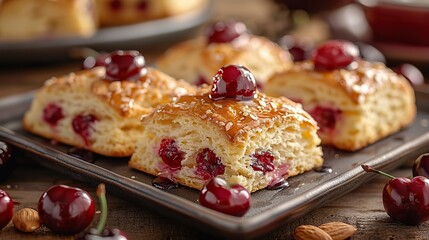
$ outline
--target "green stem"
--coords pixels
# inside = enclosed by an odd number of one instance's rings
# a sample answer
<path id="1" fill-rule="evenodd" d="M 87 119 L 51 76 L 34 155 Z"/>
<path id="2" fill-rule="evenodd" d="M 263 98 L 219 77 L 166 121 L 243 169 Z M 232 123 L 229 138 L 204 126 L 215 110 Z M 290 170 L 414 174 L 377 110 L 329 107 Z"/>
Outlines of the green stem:
<path id="1" fill-rule="evenodd" d="M 105 193 L 105 185 L 101 183 L 101 184 L 98 185 L 97 189 L 96 194 L 100 200 L 101 214 L 99 222 L 97 226 L 97 234 L 100 235 L 101 235 L 105 227 L 107 218 L 107 201 Z"/>
<path id="2" fill-rule="evenodd" d="M 374 169 L 370 167 L 367 165 L 361 165 L 361 166 L 364 170 L 366 172 L 374 172 L 382 175 L 389 178 L 394 179 L 395 177 L 391 175 L 386 173 L 379 170 Z"/>

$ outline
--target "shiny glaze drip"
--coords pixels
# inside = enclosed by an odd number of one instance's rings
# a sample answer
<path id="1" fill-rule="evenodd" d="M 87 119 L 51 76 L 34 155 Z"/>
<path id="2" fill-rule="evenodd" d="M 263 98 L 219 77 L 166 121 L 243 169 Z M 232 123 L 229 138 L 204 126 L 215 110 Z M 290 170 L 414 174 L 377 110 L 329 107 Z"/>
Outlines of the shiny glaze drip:
<path id="1" fill-rule="evenodd" d="M 322 166 L 314 169 L 315 172 L 326 173 L 332 173 L 333 171 L 333 169 L 331 167 L 327 166 Z"/>
<path id="2" fill-rule="evenodd" d="M 279 179 L 279 180 L 272 183 L 265 188 L 268 190 L 278 190 L 282 189 L 287 188 L 290 186 L 289 182 L 283 178 Z"/>
<path id="3" fill-rule="evenodd" d="M 262 93 L 257 93 L 253 100 L 245 101 L 238 101 L 231 99 L 225 99 L 214 101 L 210 98 L 208 93 L 200 95 L 192 96 L 184 96 L 178 99 L 176 102 L 158 107 L 156 112 L 160 113 L 180 115 L 186 114 L 201 118 L 201 119 L 210 121 L 216 125 L 225 132 L 230 141 L 235 141 L 240 136 L 262 125 L 267 125 L 276 121 L 284 121 L 289 118 L 294 118 L 301 122 L 308 124 L 316 125 L 313 119 L 295 103 L 285 98 L 275 98 L 269 97 Z"/>

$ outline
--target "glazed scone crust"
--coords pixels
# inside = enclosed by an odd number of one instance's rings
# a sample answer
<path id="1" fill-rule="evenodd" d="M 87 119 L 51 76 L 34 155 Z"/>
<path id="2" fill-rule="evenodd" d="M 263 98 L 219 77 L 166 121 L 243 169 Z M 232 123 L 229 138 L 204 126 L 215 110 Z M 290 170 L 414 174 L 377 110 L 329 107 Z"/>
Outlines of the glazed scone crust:
<path id="1" fill-rule="evenodd" d="M 23 125 L 26 130 L 41 136 L 74 146 L 85 148 L 102 155 L 119 157 L 124 156 L 129 156 L 133 153 L 138 134 L 143 128 L 140 121 L 142 115 L 149 113 L 158 104 L 170 102 L 179 95 L 187 93 L 194 93 L 196 89 L 185 82 L 176 80 L 152 68 L 147 68 L 147 75 L 136 81 L 110 81 L 104 80 L 105 68 L 95 68 L 48 80 L 42 88 L 36 93 L 30 109 L 24 116 Z M 72 119 L 79 114 L 91 114 L 98 119 L 91 128 L 92 133 L 88 142 L 86 142 L 72 130 Z M 51 103 L 59 105 L 62 109 L 64 118 L 60 120 L 56 126 L 52 126 L 43 120 L 43 112 L 45 107 Z"/>
<path id="2" fill-rule="evenodd" d="M 216 73 L 219 68 L 228 65 L 242 65 L 247 67 L 254 75 L 256 80 L 263 85 L 272 74 L 286 70 L 292 66 L 292 62 L 289 53 L 273 42 L 264 37 L 252 35 L 241 36 L 236 42 L 228 43 L 213 43 L 207 44 L 206 38 L 202 37 L 186 41 L 173 46 L 157 59 L 157 65 L 159 69 L 176 78 L 185 80 L 194 84 L 198 83 L 200 77 L 204 78 L 208 83 L 211 83 L 212 78 Z M 186 61 L 181 60 L 186 58 Z"/>
<path id="3" fill-rule="evenodd" d="M 341 117 L 333 133 L 328 133 L 319 132 L 323 144 L 331 145 L 344 150 L 355 151 L 398 131 L 412 122 L 416 114 L 414 91 L 407 80 L 394 72 L 381 63 L 374 63 L 358 60 L 351 69 L 338 69 L 330 71 L 315 71 L 313 63 L 309 61 L 298 63 L 290 70 L 274 75 L 267 83 L 265 91 L 268 95 L 277 96 L 285 96 L 302 103 L 306 111 L 311 112 L 317 106 L 332 107 L 341 111 Z"/>
<path id="4" fill-rule="evenodd" d="M 169 177 L 183 185 L 198 189 L 201 189 L 207 180 L 195 173 L 197 154 L 203 149 L 207 148 L 213 151 L 225 167 L 225 173 L 221 176 L 231 183 L 238 183 L 253 192 L 263 188 L 283 176 L 290 177 L 321 166 L 323 162 L 319 139 L 316 134 L 317 126 L 313 119 L 296 104 L 284 98 L 279 99 L 268 97 L 260 92 L 254 100 L 247 102 L 238 102 L 234 100 L 227 100 L 212 101 L 207 94 L 192 96 L 182 96 L 175 102 L 159 106 L 150 114 L 143 119 L 143 125 L 146 126 L 136 150 L 129 163 L 130 167 L 137 169 L 156 176 Z M 170 138 L 175 140 L 178 146 L 186 154 L 180 171 L 173 171 L 164 163 L 158 154 L 160 141 L 165 138 Z M 275 170 L 264 175 L 262 172 L 254 171 L 250 165 L 251 157 L 258 150 L 269 150 L 275 157 L 274 163 Z"/>

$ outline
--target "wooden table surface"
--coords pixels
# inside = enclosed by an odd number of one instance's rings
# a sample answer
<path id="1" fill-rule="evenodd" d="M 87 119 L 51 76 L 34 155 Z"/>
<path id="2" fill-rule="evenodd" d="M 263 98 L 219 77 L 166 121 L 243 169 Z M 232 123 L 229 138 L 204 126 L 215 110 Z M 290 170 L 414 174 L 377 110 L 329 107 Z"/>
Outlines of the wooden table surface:
<path id="1" fill-rule="evenodd" d="M 375 179 L 319 209 L 292 223 L 283 226 L 267 235 L 261 237 L 261 239 L 293 239 L 293 230 L 298 226 L 304 224 L 319 225 L 326 222 L 339 221 L 354 225 L 358 230 L 351 239 L 429 239 L 429 222 L 418 226 L 408 226 L 392 221 L 384 210 L 381 197 L 382 188 L 388 180 L 382 177 L 376 177 Z M 217 239 L 193 228 L 160 215 L 150 209 L 131 203 L 119 197 L 108 194 L 109 214 L 107 225 L 119 228 L 125 231 L 130 239 Z M 71 178 L 40 166 L 32 160 L 20 158 L 18 162 L 18 166 L 6 180 L 0 182 L 0 189 L 6 190 L 17 203 L 15 210 L 25 207 L 36 208 L 38 200 L 42 193 L 51 186 L 57 184 L 64 184 L 79 187 L 91 193 L 95 197 L 95 189 L 92 185 L 76 181 Z M 78 69 L 80 63 L 75 61 L 61 62 L 45 65 L 9 66 L 0 66 L 0 98 L 26 92 L 38 88 L 49 76 L 60 75 Z M 255 21 L 264 20 L 270 8 L 264 0 L 242 1 L 216 1 L 214 18 L 229 16 L 238 16 L 238 18 L 251 18 Z M 56 235 L 44 227 L 33 234 L 26 234 L 16 231 L 11 223 L 0 231 L 0 239 L 73 239 L 73 237 Z M 411 175 L 411 169 L 409 164 L 390 173 L 402 177 Z M 164 49 L 144 50 L 154 57 Z M 245 1 L 249 7 L 244 11 L 237 11 L 242 5 Z M 98 212 L 95 217 L 96 223 L 99 216 Z"/>

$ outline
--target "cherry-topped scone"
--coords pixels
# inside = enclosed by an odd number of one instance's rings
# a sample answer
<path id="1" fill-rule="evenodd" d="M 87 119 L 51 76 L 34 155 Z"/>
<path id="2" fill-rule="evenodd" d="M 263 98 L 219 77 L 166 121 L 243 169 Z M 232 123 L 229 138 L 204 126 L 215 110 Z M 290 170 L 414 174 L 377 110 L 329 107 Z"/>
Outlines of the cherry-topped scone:
<path id="1" fill-rule="evenodd" d="M 283 97 L 279 98 L 269 97 L 257 90 L 254 76 L 247 68 L 237 65 L 229 65 L 219 69 L 213 79 L 213 85 L 210 92 L 181 96 L 176 102 L 160 105 L 143 119 L 144 128 L 137 144 L 136 152 L 132 156 L 129 163 L 130 167 L 158 176 L 166 178 L 192 188 L 200 189 L 213 177 L 224 178 L 230 185 L 238 184 L 253 192 L 278 183 L 284 179 L 321 166 L 323 162 L 316 122 L 297 104 Z"/>
<path id="2" fill-rule="evenodd" d="M 104 60 L 90 65 L 86 60 L 83 66 L 89 69 L 59 77 L 55 77 L 46 81 L 45 85 L 36 93 L 29 111 L 25 114 L 23 122 L 24 128 L 31 132 L 56 141 L 87 149 L 106 156 L 131 156 L 134 150 L 137 139 L 140 135 L 140 131 L 144 128 L 140 121 L 142 115 L 147 114 L 158 104 L 166 103 L 181 95 L 194 93 L 198 89 L 183 81 L 178 81 L 153 68 L 146 66 L 144 57 L 138 51 L 116 51 L 106 55 L 99 55 Z M 100 67 L 90 68 L 98 64 Z"/>
<path id="3" fill-rule="evenodd" d="M 290 70 L 275 75 L 266 83 L 265 93 L 275 97 L 284 96 L 302 104 L 304 109 L 317 121 L 320 129 L 318 133 L 322 140 L 322 144 L 332 145 L 340 149 L 352 151 L 360 149 L 398 131 L 412 122 L 415 117 L 416 111 L 414 92 L 410 84 L 403 76 L 399 75 L 381 63 L 375 62 L 370 62 L 360 59 L 358 48 L 350 42 L 336 40 L 332 40 L 323 44 L 316 49 L 311 60 L 298 63 Z"/>
<path id="4" fill-rule="evenodd" d="M 205 36 L 183 42 L 176 45 L 167 50 L 163 55 L 158 58 L 157 65 L 159 69 L 172 76 L 178 79 L 183 79 L 194 84 L 211 83 L 213 76 L 219 68 L 227 65 L 238 64 L 246 66 L 254 74 L 259 88 L 263 86 L 266 81 L 273 73 L 288 69 L 292 66 L 292 61 L 289 52 L 267 38 L 250 34 L 245 24 L 234 21 L 220 21 L 213 24 L 207 28 Z"/>

